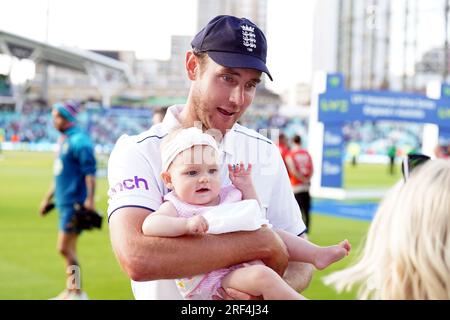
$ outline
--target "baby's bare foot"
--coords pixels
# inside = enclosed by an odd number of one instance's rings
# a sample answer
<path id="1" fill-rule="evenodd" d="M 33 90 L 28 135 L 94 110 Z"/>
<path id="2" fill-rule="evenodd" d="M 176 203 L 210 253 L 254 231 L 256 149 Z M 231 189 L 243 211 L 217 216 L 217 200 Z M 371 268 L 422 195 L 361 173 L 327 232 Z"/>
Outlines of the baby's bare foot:
<path id="1" fill-rule="evenodd" d="M 317 269 L 321 270 L 333 263 L 340 260 L 349 254 L 350 250 L 351 250 L 351 246 L 347 239 L 337 245 L 326 247 L 320 248 L 316 257 L 314 264 Z"/>

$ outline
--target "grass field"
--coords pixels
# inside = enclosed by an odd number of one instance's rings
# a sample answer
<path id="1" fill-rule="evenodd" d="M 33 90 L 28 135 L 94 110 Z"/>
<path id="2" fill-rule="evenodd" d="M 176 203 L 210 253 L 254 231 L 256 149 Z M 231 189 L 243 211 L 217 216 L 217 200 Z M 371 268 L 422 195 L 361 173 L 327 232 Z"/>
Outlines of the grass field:
<path id="1" fill-rule="evenodd" d="M 401 178 L 401 172 L 399 166 L 396 166 L 393 175 L 388 174 L 388 165 L 378 164 L 359 164 L 355 167 L 350 166 L 352 165 L 346 164 L 344 172 L 344 179 L 343 183 L 345 189 L 372 188 L 387 188 L 393 185 L 397 181 Z"/>
<path id="2" fill-rule="evenodd" d="M 39 217 L 37 212 L 39 204 L 52 179 L 52 154 L 46 153 L 14 152 L 4 152 L 0 158 L 0 299 L 47 299 L 59 293 L 65 287 L 65 277 L 63 261 L 56 251 L 57 217 L 56 211 L 44 218 Z M 79 242 L 79 258 L 82 268 L 84 288 L 91 299 L 133 299 L 129 281 L 121 270 L 112 251 L 109 239 L 109 231 L 106 223 L 101 231 L 84 232 Z M 368 227 L 367 222 L 331 217 L 313 213 L 311 240 L 322 245 L 331 245 L 347 237 L 351 242 L 356 250 Z M 385 166 L 359 166 L 346 171 L 345 183 L 348 187 L 389 186 L 392 178 L 388 176 Z M 338 295 L 330 288 L 324 286 L 321 281 L 322 276 L 347 265 L 356 256 L 355 249 L 349 257 L 324 271 L 316 272 L 311 285 L 305 294 L 310 299 L 354 299 L 354 292 Z M 106 213 L 107 201 L 107 188 L 106 179 L 98 179 L 96 198 L 97 208 Z"/>

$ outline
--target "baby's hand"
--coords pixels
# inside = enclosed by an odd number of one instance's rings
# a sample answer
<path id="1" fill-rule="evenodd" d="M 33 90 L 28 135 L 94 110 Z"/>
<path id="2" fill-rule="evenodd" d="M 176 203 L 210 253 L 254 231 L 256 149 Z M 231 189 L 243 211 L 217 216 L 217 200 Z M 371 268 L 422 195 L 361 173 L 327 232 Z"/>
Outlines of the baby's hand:
<path id="1" fill-rule="evenodd" d="M 239 165 L 234 165 L 228 164 L 229 173 L 229 177 L 233 184 L 235 186 L 239 189 L 245 188 L 251 186 L 252 186 L 252 176 L 251 178 L 252 165 L 250 164 L 249 163 L 247 169 L 245 169 L 245 165 L 241 161 Z"/>
<path id="2" fill-rule="evenodd" d="M 208 223 L 206 219 L 202 216 L 201 215 L 197 215 L 187 219 L 187 234 L 195 235 L 196 234 L 203 234 L 207 232 L 208 228 Z"/>

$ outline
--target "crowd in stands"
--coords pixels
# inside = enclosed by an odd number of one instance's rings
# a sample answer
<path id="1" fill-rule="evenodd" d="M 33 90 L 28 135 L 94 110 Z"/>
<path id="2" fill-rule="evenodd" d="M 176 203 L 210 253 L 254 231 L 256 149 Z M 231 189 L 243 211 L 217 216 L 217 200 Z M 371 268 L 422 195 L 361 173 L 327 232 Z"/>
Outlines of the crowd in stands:
<path id="1" fill-rule="evenodd" d="M 133 135 L 138 134 L 148 129 L 152 124 L 152 119 L 153 113 L 149 110 L 138 112 L 129 109 L 125 109 L 113 109 L 107 110 L 103 109 L 84 113 L 81 120 L 84 124 L 95 144 L 102 147 L 104 152 L 109 153 L 112 149 L 116 141 L 122 134 Z"/>
<path id="2" fill-rule="evenodd" d="M 89 132 L 98 150 L 107 153 L 111 151 L 117 139 L 123 134 L 133 135 L 144 131 L 151 126 L 152 112 L 148 110 L 138 112 L 134 111 L 128 112 L 124 109 L 95 109 L 81 112 L 78 116 L 78 121 L 80 126 Z M 55 144 L 59 134 L 53 126 L 51 114 L 49 109 L 35 109 L 33 110 L 27 110 L 21 113 L 6 111 L 0 111 L 0 126 L 4 131 L 4 141 L 8 142 L 26 142 L 34 144 Z"/>
<path id="3" fill-rule="evenodd" d="M 399 157 L 420 146 L 422 131 L 422 126 L 418 124 L 381 121 L 379 122 L 355 122 L 346 124 L 343 128 L 343 133 L 346 146 L 355 141 L 359 146 L 359 155 L 385 155 L 389 146 L 395 143 Z M 88 130 L 98 149 L 101 148 L 102 152 L 109 153 L 117 139 L 123 134 L 133 135 L 143 132 L 152 125 L 152 111 L 147 109 L 113 108 L 108 109 L 102 108 L 95 108 L 82 111 L 78 117 L 80 126 Z M 4 131 L 4 141 L 10 141 L 53 144 L 57 141 L 58 133 L 53 127 L 51 115 L 48 108 L 25 108 L 22 113 L 7 111 L 0 111 L 0 126 Z M 308 119 L 290 118 L 277 115 L 267 115 L 250 112 L 245 114 L 240 123 L 257 131 L 272 128 L 278 129 L 288 137 L 299 135 L 304 137 L 304 145 L 308 146 Z"/>
<path id="4" fill-rule="evenodd" d="M 0 127 L 5 130 L 5 141 L 22 142 L 49 143 L 55 142 L 57 138 L 57 132 L 53 127 L 50 113 L 48 111 L 44 112 L 40 110 L 29 112 L 25 114 L 21 114 L 14 112 L 1 112 L 0 121 Z"/>
<path id="5" fill-rule="evenodd" d="M 106 151 L 111 150 L 116 140 L 123 134 L 131 135 L 140 133 L 149 128 L 152 124 L 152 111 L 148 110 L 141 110 L 122 108 L 114 108 L 108 109 L 100 108 L 96 108 L 81 112 L 77 117 L 80 126 L 88 131 L 96 145 L 105 149 Z M 0 111 L 0 128 L 3 128 L 5 132 L 5 141 L 25 142 L 36 143 L 54 143 L 57 141 L 58 133 L 53 127 L 51 115 L 48 108 L 37 108 L 35 109 L 26 109 L 21 113 L 9 111 Z M 240 121 L 242 124 L 258 131 L 270 128 L 278 128 L 289 136 L 300 134 L 307 137 L 307 121 L 303 119 L 291 119 L 279 116 L 273 116 L 269 117 L 258 114 L 249 114 Z"/>
<path id="6" fill-rule="evenodd" d="M 304 136 L 304 145 L 308 145 L 307 141 L 308 133 L 308 119 L 294 118 L 290 118 L 278 115 L 271 115 L 271 116 L 259 113 L 255 113 L 250 111 L 243 115 L 239 122 L 241 124 L 245 126 L 261 133 L 261 134 L 266 135 L 264 131 L 270 128 L 273 129 L 278 129 L 280 133 L 284 133 L 286 136 L 290 138 L 296 135 Z"/>
<path id="7" fill-rule="evenodd" d="M 421 145 L 423 125 L 413 123 L 393 122 L 387 121 L 369 122 L 371 121 L 363 122 L 356 121 L 351 123 L 346 124 L 343 128 L 343 134 L 346 145 L 350 145 L 355 141 L 359 146 L 359 155 L 385 155 L 391 146 L 395 145 L 397 152 L 397 156 L 402 156 L 414 150 L 417 151 Z"/>

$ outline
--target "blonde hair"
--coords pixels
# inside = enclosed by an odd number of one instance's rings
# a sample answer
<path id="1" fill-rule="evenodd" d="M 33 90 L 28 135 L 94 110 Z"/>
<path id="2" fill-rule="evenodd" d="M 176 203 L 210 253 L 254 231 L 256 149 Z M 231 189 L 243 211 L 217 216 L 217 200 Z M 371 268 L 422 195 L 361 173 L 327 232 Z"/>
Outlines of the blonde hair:
<path id="1" fill-rule="evenodd" d="M 358 298 L 363 299 L 450 299 L 450 161 L 438 159 L 427 162 L 415 170 L 406 183 L 400 182 L 392 188 L 380 205 L 369 229 L 364 249 L 360 258 L 354 265 L 346 269 L 336 272 L 324 278 L 325 284 L 332 285 L 339 291 L 349 290 L 355 285 L 359 285 Z"/>

